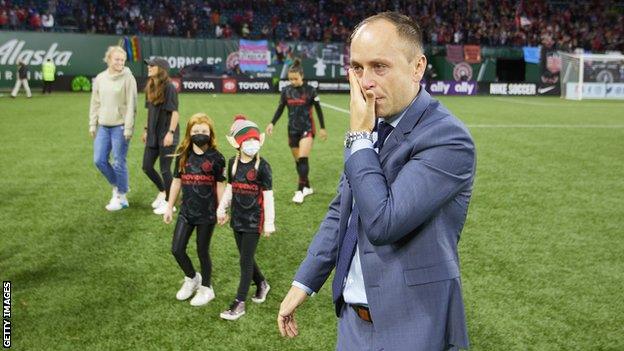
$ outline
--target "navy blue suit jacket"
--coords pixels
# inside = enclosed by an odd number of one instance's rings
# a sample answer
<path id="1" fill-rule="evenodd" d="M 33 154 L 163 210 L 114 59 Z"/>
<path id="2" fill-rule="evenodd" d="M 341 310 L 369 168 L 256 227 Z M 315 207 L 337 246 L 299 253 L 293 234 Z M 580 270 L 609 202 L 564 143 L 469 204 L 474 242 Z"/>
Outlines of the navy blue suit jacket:
<path id="1" fill-rule="evenodd" d="M 296 273 L 295 280 L 318 292 L 334 268 L 354 198 L 359 211 L 358 242 L 365 288 L 375 331 L 373 350 L 442 350 L 451 345 L 461 348 L 469 347 L 462 295 L 457 247 L 468 209 L 476 163 L 474 143 L 466 127 L 423 89 L 385 143 L 379 155 L 372 149 L 363 149 L 349 156 L 351 150 L 345 150 L 346 161 L 338 192 L 308 250 L 307 256 Z M 337 314 L 341 312 L 342 300 L 336 303 Z"/>

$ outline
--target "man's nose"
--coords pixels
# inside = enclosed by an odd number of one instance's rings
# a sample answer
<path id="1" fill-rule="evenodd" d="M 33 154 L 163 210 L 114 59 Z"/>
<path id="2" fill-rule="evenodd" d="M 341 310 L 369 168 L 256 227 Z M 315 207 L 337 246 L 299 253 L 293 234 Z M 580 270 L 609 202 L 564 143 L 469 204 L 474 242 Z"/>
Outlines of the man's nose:
<path id="1" fill-rule="evenodd" d="M 376 82 L 373 76 L 373 74 L 372 70 L 368 69 L 364 69 L 363 72 L 361 79 L 361 85 L 364 90 L 368 90 L 373 88 L 376 86 Z"/>

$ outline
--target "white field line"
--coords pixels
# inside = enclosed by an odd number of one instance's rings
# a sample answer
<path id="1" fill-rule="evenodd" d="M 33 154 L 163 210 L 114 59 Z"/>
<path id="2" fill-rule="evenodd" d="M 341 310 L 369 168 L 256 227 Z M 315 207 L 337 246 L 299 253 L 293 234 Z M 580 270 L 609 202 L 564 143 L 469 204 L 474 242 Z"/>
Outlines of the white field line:
<path id="1" fill-rule="evenodd" d="M 350 111 L 346 109 L 341 108 L 333 105 L 322 102 L 321 101 L 321 106 L 325 107 L 341 112 L 348 114 L 350 113 Z"/>
<path id="2" fill-rule="evenodd" d="M 501 101 L 502 102 L 519 104 L 526 105 L 539 106 L 554 107 L 575 108 L 584 107 L 588 108 L 605 107 L 612 107 L 614 108 L 623 106 L 616 103 L 614 104 L 604 104 L 594 103 L 586 105 L 582 105 L 578 104 L 577 105 L 578 101 L 570 100 L 561 100 L 561 103 L 551 103 L 535 101 L 528 101 L 523 99 L 515 98 L 498 97 L 494 97 L 493 100 Z"/>
<path id="3" fill-rule="evenodd" d="M 468 124 L 467 127 L 472 128 L 563 128 L 563 129 L 567 128 L 571 129 L 578 128 L 582 128 L 615 129 L 619 129 L 624 128 L 624 124 Z M 349 114 L 349 110 L 344 109 L 327 103 L 322 102 L 321 105 L 324 107 L 348 114 Z"/>

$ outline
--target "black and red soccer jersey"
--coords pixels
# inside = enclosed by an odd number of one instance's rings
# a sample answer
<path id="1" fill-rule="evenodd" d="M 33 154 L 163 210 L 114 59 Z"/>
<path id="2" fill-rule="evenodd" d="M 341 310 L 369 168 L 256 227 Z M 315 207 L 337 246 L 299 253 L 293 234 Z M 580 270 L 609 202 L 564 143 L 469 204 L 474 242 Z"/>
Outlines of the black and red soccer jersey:
<path id="1" fill-rule="evenodd" d="M 180 178 L 182 187 L 182 203 L 180 211 L 180 215 L 184 217 L 190 225 L 203 224 L 216 222 L 216 210 L 218 205 L 217 190 L 217 182 L 222 182 L 226 180 L 225 169 L 225 160 L 222 154 L 218 151 L 213 149 L 208 149 L 203 155 L 199 155 L 191 150 L 182 174 L 179 170 L 179 155 L 176 159 L 174 169 L 174 178 Z"/>
<path id="2" fill-rule="evenodd" d="M 256 158 L 246 164 L 239 160 L 236 169 L 236 173 L 232 176 L 232 169 L 235 158 L 231 158 L 228 163 L 228 180 L 232 188 L 231 216 L 230 223 L 233 230 L 239 232 L 246 232 L 261 233 L 264 222 L 263 191 L 272 190 L 272 174 L 270 166 L 262 157 L 257 171 L 255 168 Z"/>
<path id="3" fill-rule="evenodd" d="M 318 115 L 320 127 L 324 130 L 324 120 L 318 96 L 315 88 L 305 83 L 299 87 L 295 87 L 291 85 L 284 87 L 281 94 L 279 106 L 273 118 L 271 123 L 275 124 L 281 116 L 285 107 L 288 106 L 288 130 L 294 132 L 301 132 L 310 131 L 315 132 L 314 122 L 312 108 L 314 106 Z"/>

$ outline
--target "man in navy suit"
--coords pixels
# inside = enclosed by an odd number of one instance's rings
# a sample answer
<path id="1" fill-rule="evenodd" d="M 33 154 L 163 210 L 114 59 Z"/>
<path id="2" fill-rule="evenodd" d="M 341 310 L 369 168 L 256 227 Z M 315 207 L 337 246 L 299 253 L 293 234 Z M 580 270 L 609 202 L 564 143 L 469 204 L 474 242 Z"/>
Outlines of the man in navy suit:
<path id="1" fill-rule="evenodd" d="M 277 320 L 281 335 L 291 337 L 299 334 L 294 316 L 296 308 L 310 295 L 319 291 L 335 267 L 332 289 L 338 322 L 337 350 L 448 350 L 468 347 L 457 246 L 467 213 L 475 169 L 475 149 L 467 128 L 419 85 L 427 65 L 420 27 L 407 17 L 393 12 L 386 12 L 367 18 L 356 27 L 351 38 L 351 65 L 349 79 L 351 87 L 350 130 L 346 135 L 345 163 L 338 194 L 334 199 L 295 276 L 293 285 L 281 305 Z"/>

